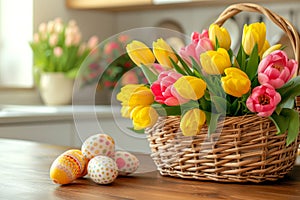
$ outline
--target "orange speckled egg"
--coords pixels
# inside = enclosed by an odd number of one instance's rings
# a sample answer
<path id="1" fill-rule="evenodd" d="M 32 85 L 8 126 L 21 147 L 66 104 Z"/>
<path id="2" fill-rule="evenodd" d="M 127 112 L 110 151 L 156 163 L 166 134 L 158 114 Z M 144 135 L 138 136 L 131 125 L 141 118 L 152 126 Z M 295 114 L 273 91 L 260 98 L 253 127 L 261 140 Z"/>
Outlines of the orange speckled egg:
<path id="1" fill-rule="evenodd" d="M 88 161 L 86 157 L 84 156 L 80 150 L 75 149 L 71 149 L 58 156 L 52 164 L 50 170 L 50 177 L 54 183 L 61 184 L 67 184 L 84 175 Z"/>
<path id="2" fill-rule="evenodd" d="M 84 156 L 86 156 L 89 160 L 95 157 L 96 156 L 101 155 L 110 157 L 114 155 L 115 149 L 115 143 L 112 137 L 106 134 L 97 134 L 89 137 L 83 142 L 81 150 Z"/>

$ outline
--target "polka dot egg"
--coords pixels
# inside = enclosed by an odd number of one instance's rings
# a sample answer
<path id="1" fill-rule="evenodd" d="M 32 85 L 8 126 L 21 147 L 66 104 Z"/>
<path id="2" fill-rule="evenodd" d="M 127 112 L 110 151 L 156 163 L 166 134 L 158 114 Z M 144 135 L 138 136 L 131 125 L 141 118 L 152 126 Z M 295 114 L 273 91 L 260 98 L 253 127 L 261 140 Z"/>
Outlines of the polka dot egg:
<path id="1" fill-rule="evenodd" d="M 117 178 L 118 174 L 118 168 L 116 163 L 112 158 L 105 156 L 96 156 L 89 161 L 88 166 L 88 174 L 91 179 L 96 183 L 101 184 L 107 184 L 111 183 Z"/>
<path id="2" fill-rule="evenodd" d="M 91 159 L 96 156 L 100 155 L 109 156 L 109 157 L 113 155 L 115 150 L 115 143 L 113 139 L 113 138 L 106 134 L 95 134 L 97 135 L 93 135 L 86 139 L 83 144 L 81 150 L 85 156 L 89 159 Z"/>
<path id="3" fill-rule="evenodd" d="M 116 151 L 114 155 L 115 162 L 116 162 L 118 167 L 119 175 L 127 175 L 132 173 L 136 171 L 139 166 L 139 161 L 137 158 L 137 157 L 130 153 L 125 151 Z"/>

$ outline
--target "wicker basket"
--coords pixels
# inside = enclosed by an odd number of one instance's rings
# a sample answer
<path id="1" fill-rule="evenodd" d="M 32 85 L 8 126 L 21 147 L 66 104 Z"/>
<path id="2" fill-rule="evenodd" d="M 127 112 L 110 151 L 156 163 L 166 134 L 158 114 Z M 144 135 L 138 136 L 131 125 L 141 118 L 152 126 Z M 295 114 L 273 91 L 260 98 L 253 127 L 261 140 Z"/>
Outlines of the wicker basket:
<path id="1" fill-rule="evenodd" d="M 152 127 L 146 130 L 152 153 L 151 155 L 161 174 L 177 177 L 204 180 L 210 180 L 226 182 L 254 182 L 273 181 L 281 178 L 292 169 L 296 158 L 299 140 L 286 147 L 286 134 L 276 135 L 277 130 L 274 124 L 267 118 L 258 117 L 257 115 L 248 115 L 237 117 L 226 117 L 223 121 L 218 124 L 219 133 L 214 133 L 208 136 L 207 131 L 207 127 L 203 127 L 199 133 L 195 136 L 184 136 L 179 128 L 180 124 L 180 116 L 174 116 L 160 117 L 156 124 Z M 280 27 L 288 36 L 292 43 L 295 55 L 295 59 L 299 61 L 299 37 L 295 28 L 286 20 L 267 9 L 255 4 L 237 4 L 229 7 L 222 13 L 215 23 L 221 25 L 229 18 L 242 11 L 258 12 L 263 14 Z"/>

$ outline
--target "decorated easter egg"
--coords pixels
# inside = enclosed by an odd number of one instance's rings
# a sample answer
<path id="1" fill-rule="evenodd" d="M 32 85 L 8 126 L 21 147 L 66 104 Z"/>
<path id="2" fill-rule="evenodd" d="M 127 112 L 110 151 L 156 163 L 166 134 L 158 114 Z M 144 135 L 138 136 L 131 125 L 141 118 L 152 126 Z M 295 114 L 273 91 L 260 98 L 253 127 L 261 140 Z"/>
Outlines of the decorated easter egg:
<path id="1" fill-rule="evenodd" d="M 50 168 L 50 177 L 54 183 L 61 184 L 66 184 L 70 183 L 76 179 L 77 178 L 82 176 L 86 167 L 88 161 L 85 157 L 80 150 L 74 149 L 72 149 L 65 152 L 56 158 L 52 164 Z"/>
<path id="2" fill-rule="evenodd" d="M 91 159 L 96 156 L 100 155 L 109 156 L 109 157 L 113 155 L 115 150 L 115 143 L 113 139 L 113 138 L 106 134 L 95 134 L 97 135 L 93 135 L 86 139 L 83 144 L 81 149 L 83 154 L 89 159 Z"/>
<path id="3" fill-rule="evenodd" d="M 96 156 L 89 161 L 88 166 L 88 174 L 91 179 L 96 183 L 101 184 L 107 184 L 111 183 L 117 178 L 118 174 L 118 168 L 116 163 L 112 158 L 105 156 Z"/>
<path id="4" fill-rule="evenodd" d="M 118 167 L 118 174 L 121 175 L 127 175 L 132 173 L 136 171 L 139 166 L 139 161 L 136 156 L 128 152 L 124 151 L 116 151 L 113 157 Z"/>

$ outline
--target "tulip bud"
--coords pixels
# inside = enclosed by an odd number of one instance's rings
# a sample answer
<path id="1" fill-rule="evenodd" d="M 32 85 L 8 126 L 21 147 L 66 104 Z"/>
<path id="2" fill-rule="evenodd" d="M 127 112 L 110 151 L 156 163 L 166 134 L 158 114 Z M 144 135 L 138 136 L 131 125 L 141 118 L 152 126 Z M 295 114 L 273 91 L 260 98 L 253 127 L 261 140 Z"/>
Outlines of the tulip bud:
<path id="1" fill-rule="evenodd" d="M 216 51 L 208 51 L 200 55 L 200 60 L 202 67 L 207 74 L 212 74 L 210 75 L 219 74 L 223 74 L 225 69 L 229 67 L 231 67 L 231 63 L 230 58 L 228 53 L 225 49 L 221 48 L 220 48 Z"/>
<path id="2" fill-rule="evenodd" d="M 171 58 L 176 64 L 178 60 L 175 54 L 172 49 L 164 40 L 160 38 L 155 42 L 153 42 L 153 52 L 157 60 L 161 65 L 166 66 L 170 68 L 174 67 L 173 66 L 170 60 Z"/>
<path id="3" fill-rule="evenodd" d="M 262 58 L 263 55 L 266 50 L 270 48 L 270 45 L 268 41 L 269 40 L 265 40 L 265 42 L 262 49 L 259 53 L 260 58 Z"/>
<path id="4" fill-rule="evenodd" d="M 89 49 L 93 49 L 98 45 L 99 41 L 98 37 L 97 36 L 93 36 L 89 39 L 88 43 L 88 47 Z"/>
<path id="5" fill-rule="evenodd" d="M 265 50 L 262 56 L 262 59 L 266 57 L 268 55 L 275 51 L 280 49 L 282 45 L 281 44 L 277 44 L 275 45 L 274 45 Z"/>
<path id="6" fill-rule="evenodd" d="M 40 24 L 38 29 L 41 34 L 45 34 L 47 31 L 47 27 L 46 23 L 42 23 Z"/>
<path id="7" fill-rule="evenodd" d="M 226 68 L 224 71 L 226 76 L 225 76 L 221 78 L 222 86 L 224 90 L 226 93 L 235 97 L 240 97 L 245 94 L 249 91 L 251 86 L 251 82 L 248 77 L 246 73 L 239 69 L 238 68 L 230 67 L 231 68 Z"/>
<path id="8" fill-rule="evenodd" d="M 227 28 L 221 27 L 220 27 L 216 24 L 211 24 L 209 28 L 209 38 L 211 41 L 214 47 L 216 47 L 216 38 L 218 41 L 219 47 L 224 48 L 224 49 L 229 50 L 231 45 L 231 39 L 230 35 L 226 29 Z"/>
<path id="9" fill-rule="evenodd" d="M 128 84 L 121 88 L 121 90 L 118 94 L 116 99 L 122 102 L 122 105 L 132 106 L 145 105 L 149 105 L 153 103 L 154 102 L 154 98 L 152 93 L 150 89 L 145 86 L 141 84 Z"/>
<path id="10" fill-rule="evenodd" d="M 201 79 L 196 77 L 190 76 L 183 76 L 177 80 L 174 84 L 174 86 L 173 86 L 178 94 L 179 95 L 183 98 L 191 100 L 197 100 L 201 98 L 203 96 L 206 89 L 206 83 Z"/>
<path id="11" fill-rule="evenodd" d="M 262 49 L 265 43 L 266 37 L 266 27 L 264 23 L 262 21 L 261 23 L 257 22 L 257 23 L 250 24 L 249 26 L 245 24 L 244 27 L 242 39 L 242 45 L 244 50 L 247 55 L 249 55 L 251 54 L 253 49 L 256 44 L 258 45 L 258 51 L 259 53 Z"/>
<path id="12" fill-rule="evenodd" d="M 55 47 L 53 50 L 54 55 L 57 57 L 61 57 L 63 53 L 63 49 L 60 47 Z"/>
<path id="13" fill-rule="evenodd" d="M 51 35 L 50 35 L 49 39 L 49 43 L 51 47 L 56 46 L 58 42 L 58 35 L 57 34 L 53 34 Z"/>
<path id="14" fill-rule="evenodd" d="M 40 40 L 39 34 L 38 33 L 34 33 L 33 38 L 34 43 L 38 43 Z"/>
<path id="15" fill-rule="evenodd" d="M 144 65 L 152 64 L 155 62 L 155 58 L 151 50 L 143 43 L 139 41 L 134 40 L 126 46 L 126 49 L 128 54 L 131 59 L 137 66 Z"/>
<path id="16" fill-rule="evenodd" d="M 49 33 L 53 33 L 54 31 L 54 21 L 49 21 L 47 25 L 47 30 Z"/>
<path id="17" fill-rule="evenodd" d="M 131 113 L 131 117 L 133 121 L 133 125 L 135 130 L 141 130 L 146 128 L 151 127 L 155 124 L 158 118 L 158 114 L 154 108 L 150 106 L 142 107 L 144 106 L 138 106 L 133 109 Z"/>
<path id="18" fill-rule="evenodd" d="M 206 116 L 204 112 L 201 110 L 197 108 L 195 108 L 186 112 L 182 118 L 181 117 L 180 125 L 180 129 L 181 129 L 184 136 L 193 136 L 197 134 L 200 131 L 206 120 Z"/>

